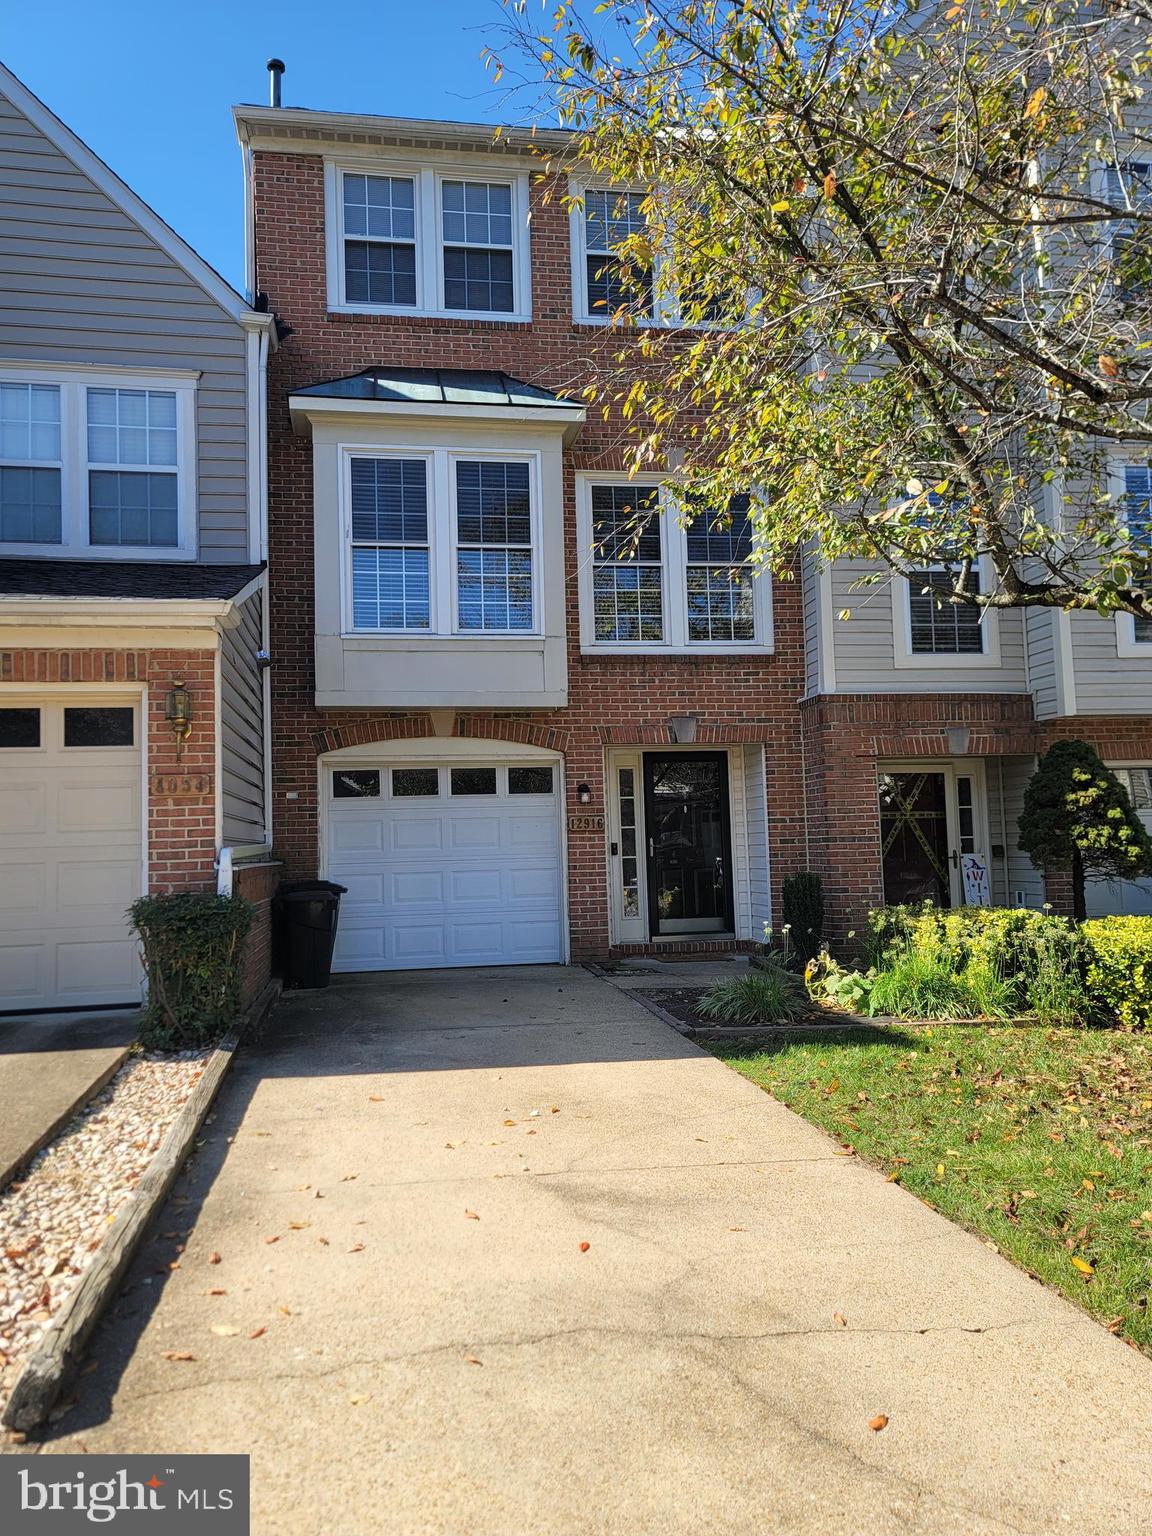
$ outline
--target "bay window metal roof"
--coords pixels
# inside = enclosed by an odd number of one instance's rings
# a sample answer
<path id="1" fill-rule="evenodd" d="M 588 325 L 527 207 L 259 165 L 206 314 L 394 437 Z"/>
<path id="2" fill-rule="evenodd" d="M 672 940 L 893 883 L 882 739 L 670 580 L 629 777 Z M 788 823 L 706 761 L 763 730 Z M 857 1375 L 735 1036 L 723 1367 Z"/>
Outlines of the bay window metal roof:
<path id="1" fill-rule="evenodd" d="M 566 409 L 583 413 L 584 407 L 551 391 L 496 370 L 477 370 L 377 367 L 355 374 L 292 390 L 293 398 L 305 398 L 420 405 L 503 407 L 520 410 L 528 408 Z"/>

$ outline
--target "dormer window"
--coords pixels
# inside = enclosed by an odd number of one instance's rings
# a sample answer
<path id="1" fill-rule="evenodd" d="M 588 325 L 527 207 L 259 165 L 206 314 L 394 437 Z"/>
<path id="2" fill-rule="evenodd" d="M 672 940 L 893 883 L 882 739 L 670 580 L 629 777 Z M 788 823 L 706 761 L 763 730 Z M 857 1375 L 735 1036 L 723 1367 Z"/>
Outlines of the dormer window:
<path id="1" fill-rule="evenodd" d="M 195 381 L 189 377 L 125 375 L 8 368 L 0 371 L 0 552 L 28 556 L 61 553 L 71 556 L 185 558 L 195 555 L 195 506 L 193 460 Z"/>
<path id="2" fill-rule="evenodd" d="M 466 177 L 411 165 L 388 165 L 378 169 L 330 164 L 327 169 L 328 297 L 330 310 L 427 316 L 442 314 L 526 321 L 531 318 L 527 175 L 481 171 Z"/>

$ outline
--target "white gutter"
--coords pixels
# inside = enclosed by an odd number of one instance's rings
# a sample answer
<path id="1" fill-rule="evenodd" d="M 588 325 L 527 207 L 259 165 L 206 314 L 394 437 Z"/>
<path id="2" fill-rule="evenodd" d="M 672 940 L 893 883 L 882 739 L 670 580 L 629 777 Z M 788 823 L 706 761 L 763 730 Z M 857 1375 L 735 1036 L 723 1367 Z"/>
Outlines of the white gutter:
<path id="1" fill-rule="evenodd" d="M 265 577 L 262 573 L 232 597 L 225 599 L 145 599 L 134 597 L 119 597 L 9 596 L 0 593 L 0 626 L 50 622 L 63 625 L 75 624 L 89 626 L 95 621 L 126 627 L 156 627 L 158 621 L 183 626 L 216 628 L 227 624 L 235 609 L 262 585 Z"/>

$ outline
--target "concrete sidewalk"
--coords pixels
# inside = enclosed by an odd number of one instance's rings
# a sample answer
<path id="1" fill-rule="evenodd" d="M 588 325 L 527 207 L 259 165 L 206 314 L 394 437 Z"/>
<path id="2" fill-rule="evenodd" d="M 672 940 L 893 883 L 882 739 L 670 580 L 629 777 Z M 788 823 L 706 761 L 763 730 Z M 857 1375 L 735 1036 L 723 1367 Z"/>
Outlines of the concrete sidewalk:
<path id="1" fill-rule="evenodd" d="M 28 1016 L 0 1018 L 0 1190 L 14 1177 L 77 1111 L 93 1097 L 121 1065 L 139 1029 L 139 1010 L 51 1017 Z"/>
<path id="2" fill-rule="evenodd" d="M 393 976 L 285 999 L 263 1044 L 245 1053 L 224 1089 L 208 1138 L 90 1352 L 96 1366 L 43 1452 L 251 1451 L 254 1531 L 260 1536 L 490 1536 L 609 1533 L 631 1536 L 867 1536 L 1075 1532 L 1077 1536 L 1138 1536 L 1152 1525 L 1152 1367 L 1100 1328 L 652 1017 L 624 993 L 580 970 L 534 969 Z M 178 1268 L 171 1234 L 192 1229 Z"/>

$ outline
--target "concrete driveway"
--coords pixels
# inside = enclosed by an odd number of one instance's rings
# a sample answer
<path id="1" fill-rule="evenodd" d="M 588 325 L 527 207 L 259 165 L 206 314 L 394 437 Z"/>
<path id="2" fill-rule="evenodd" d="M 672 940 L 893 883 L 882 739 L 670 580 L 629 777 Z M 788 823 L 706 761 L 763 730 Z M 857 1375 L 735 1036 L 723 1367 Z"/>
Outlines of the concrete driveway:
<path id="1" fill-rule="evenodd" d="M 629 1536 L 1037 1532 L 1135 1536 L 1152 1528 L 1152 1371 L 1147 1361 L 692 1045 L 612 986 L 576 969 L 536 969 L 395 975 L 288 998 L 226 1083 L 208 1139 L 91 1351 L 95 1366 L 44 1452 L 251 1451 L 254 1529 L 261 1536 L 509 1536 L 513 1533 L 623 1533 Z M 191 1229 L 178 1269 L 168 1270 L 178 1235 Z"/>

